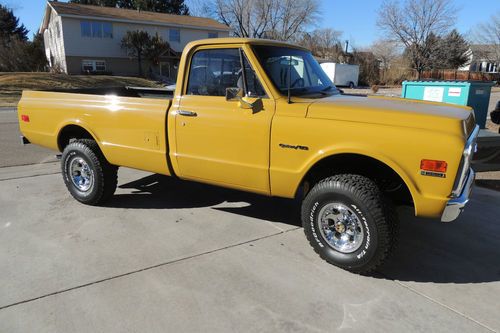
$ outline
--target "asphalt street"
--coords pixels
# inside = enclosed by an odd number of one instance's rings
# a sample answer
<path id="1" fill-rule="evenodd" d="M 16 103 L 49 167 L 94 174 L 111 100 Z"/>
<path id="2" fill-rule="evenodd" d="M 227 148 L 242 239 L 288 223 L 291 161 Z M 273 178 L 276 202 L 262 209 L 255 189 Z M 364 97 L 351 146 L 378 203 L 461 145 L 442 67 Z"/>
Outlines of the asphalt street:
<path id="1" fill-rule="evenodd" d="M 361 276 L 345 272 L 322 261 L 307 243 L 297 217 L 297 202 L 254 195 L 122 168 L 119 173 L 119 189 L 106 207 L 90 207 L 77 203 L 68 193 L 59 174 L 59 164 L 50 161 L 54 153 L 32 146 L 18 146 L 14 112 L 0 111 L 0 270 L 0 332 L 280 332 L 330 332 L 335 331 L 362 332 L 500 332 L 500 193 L 477 187 L 467 208 L 458 221 L 448 224 L 413 217 L 411 209 L 400 209 L 401 236 L 399 248 L 390 261 L 373 275 Z"/>
<path id="2" fill-rule="evenodd" d="M 0 167 L 44 163 L 56 161 L 54 152 L 44 148 L 33 145 L 24 146 L 20 145 L 20 136 L 16 108 L 0 108 Z"/>

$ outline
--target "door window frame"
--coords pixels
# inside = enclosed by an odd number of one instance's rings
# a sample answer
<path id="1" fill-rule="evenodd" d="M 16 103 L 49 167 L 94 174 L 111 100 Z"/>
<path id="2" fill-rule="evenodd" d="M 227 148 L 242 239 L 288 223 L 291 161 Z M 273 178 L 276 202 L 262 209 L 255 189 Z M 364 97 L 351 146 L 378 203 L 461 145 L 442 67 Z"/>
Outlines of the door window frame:
<path id="1" fill-rule="evenodd" d="M 258 80 L 262 87 L 266 95 L 258 98 L 267 99 L 271 96 L 276 99 L 280 96 L 270 89 L 266 80 L 262 80 L 265 74 L 249 44 L 220 44 L 218 45 L 201 45 L 195 48 L 188 54 L 186 62 L 184 65 L 183 82 L 181 92 L 181 96 L 197 97 L 224 98 L 226 97 L 222 96 L 189 95 L 187 95 L 188 82 L 193 58 L 195 54 L 199 51 L 218 49 L 232 49 L 241 50 L 246 57 L 251 67 L 254 71 Z"/>

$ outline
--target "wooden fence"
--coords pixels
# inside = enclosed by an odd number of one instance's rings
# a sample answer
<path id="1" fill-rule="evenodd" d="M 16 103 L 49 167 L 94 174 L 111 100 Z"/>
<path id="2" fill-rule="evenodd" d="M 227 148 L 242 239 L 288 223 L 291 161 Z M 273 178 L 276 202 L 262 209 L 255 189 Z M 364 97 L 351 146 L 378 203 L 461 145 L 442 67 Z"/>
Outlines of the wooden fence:
<path id="1" fill-rule="evenodd" d="M 500 73 L 495 73 L 473 72 L 469 71 L 447 70 L 432 70 L 421 72 L 420 80 L 432 79 L 433 80 L 467 80 L 490 81 L 500 81 Z M 418 78 L 417 77 L 416 73 L 414 73 L 414 79 Z"/>

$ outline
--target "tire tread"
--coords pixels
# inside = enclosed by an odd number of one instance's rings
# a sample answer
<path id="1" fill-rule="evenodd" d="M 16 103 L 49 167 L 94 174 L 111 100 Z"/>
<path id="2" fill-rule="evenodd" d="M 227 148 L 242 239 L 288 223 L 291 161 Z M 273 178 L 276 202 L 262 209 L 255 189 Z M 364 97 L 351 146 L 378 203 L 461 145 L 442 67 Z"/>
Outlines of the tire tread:
<path id="1" fill-rule="evenodd" d="M 89 139 L 79 139 L 69 143 L 65 148 L 65 152 L 75 148 L 79 149 L 85 153 L 95 166 L 95 171 L 98 175 L 97 179 L 102 179 L 102 182 L 96 181 L 94 186 L 98 186 L 97 194 L 86 200 L 84 200 L 74 195 L 71 189 L 72 184 L 65 181 L 66 186 L 74 198 L 83 203 L 90 205 L 99 205 L 108 200 L 115 192 L 117 185 L 117 172 L 118 168 L 108 162 L 102 153 L 96 141 Z M 61 165 L 63 176 L 65 172 L 64 163 L 64 152 Z"/>
<path id="2" fill-rule="evenodd" d="M 399 225 L 396 213 L 391 203 L 386 202 L 376 184 L 370 179 L 360 175 L 354 174 L 339 174 L 324 179 L 320 181 L 313 187 L 304 200 L 302 207 L 302 220 L 305 228 L 305 223 L 309 223 L 309 210 L 304 209 L 311 205 L 318 193 L 331 190 L 333 188 L 346 191 L 351 193 L 364 203 L 373 219 L 377 230 L 378 245 L 375 253 L 372 258 L 366 265 L 359 267 L 341 266 L 329 259 L 324 251 L 319 251 L 312 233 L 308 233 L 304 227 L 306 236 L 310 244 L 318 255 L 323 259 L 330 263 L 355 273 L 365 274 L 375 271 L 388 258 L 395 248 Z"/>

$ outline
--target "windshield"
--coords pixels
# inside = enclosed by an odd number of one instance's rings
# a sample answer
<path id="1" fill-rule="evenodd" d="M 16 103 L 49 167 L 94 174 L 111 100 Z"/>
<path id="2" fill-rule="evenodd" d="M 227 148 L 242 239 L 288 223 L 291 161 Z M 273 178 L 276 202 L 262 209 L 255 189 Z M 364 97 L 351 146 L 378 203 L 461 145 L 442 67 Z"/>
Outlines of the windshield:
<path id="1" fill-rule="evenodd" d="M 290 84 L 290 93 L 295 96 L 312 95 L 327 95 L 338 92 L 319 64 L 314 58 L 310 52 L 304 50 L 286 47 L 282 47 L 262 45 L 254 45 L 253 48 L 258 58 L 260 63 L 275 86 L 284 95 L 288 94 L 288 87 Z"/>

